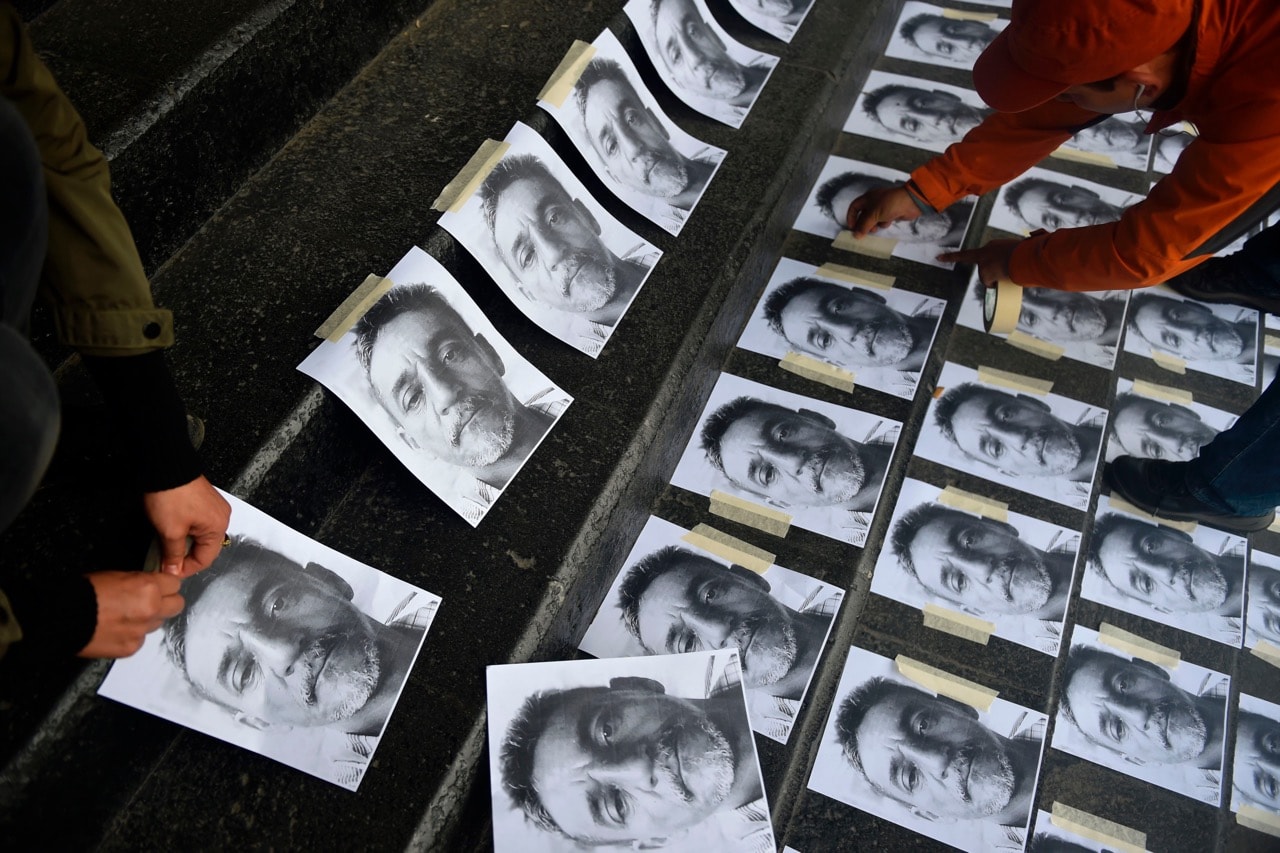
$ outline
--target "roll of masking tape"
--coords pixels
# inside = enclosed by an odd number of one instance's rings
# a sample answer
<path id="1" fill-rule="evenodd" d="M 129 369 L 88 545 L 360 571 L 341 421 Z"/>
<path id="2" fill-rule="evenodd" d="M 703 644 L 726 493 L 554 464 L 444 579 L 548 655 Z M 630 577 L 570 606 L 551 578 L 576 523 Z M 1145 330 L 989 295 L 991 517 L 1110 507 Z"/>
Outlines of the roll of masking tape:
<path id="1" fill-rule="evenodd" d="M 1015 330 L 1020 314 L 1022 298 L 1022 288 L 1010 281 L 1002 280 L 993 285 L 986 286 L 984 293 L 984 326 L 987 332 L 995 334 L 1008 334 Z"/>

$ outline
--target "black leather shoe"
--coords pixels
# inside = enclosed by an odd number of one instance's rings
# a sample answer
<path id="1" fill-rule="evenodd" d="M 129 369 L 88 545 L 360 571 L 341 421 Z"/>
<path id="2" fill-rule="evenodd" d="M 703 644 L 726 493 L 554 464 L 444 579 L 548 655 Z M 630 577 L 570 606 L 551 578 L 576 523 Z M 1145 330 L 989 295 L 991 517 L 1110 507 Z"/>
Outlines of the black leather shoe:
<path id="1" fill-rule="evenodd" d="M 1236 266 L 1228 257 L 1211 259 L 1168 280 L 1165 284 L 1180 294 L 1204 302 L 1237 304 L 1280 315 L 1280 296 L 1259 291 L 1249 279 L 1236 271 Z"/>
<path id="2" fill-rule="evenodd" d="M 1115 493 L 1135 506 L 1156 517 L 1178 521 L 1196 521 L 1237 532 L 1246 533 L 1265 529 L 1274 521 L 1275 511 L 1255 516 L 1244 516 L 1224 514 L 1206 505 L 1189 492 L 1179 466 L 1186 464 L 1159 460 L 1142 459 L 1130 456 L 1121 456 L 1109 464 L 1105 473 L 1105 479 Z"/>

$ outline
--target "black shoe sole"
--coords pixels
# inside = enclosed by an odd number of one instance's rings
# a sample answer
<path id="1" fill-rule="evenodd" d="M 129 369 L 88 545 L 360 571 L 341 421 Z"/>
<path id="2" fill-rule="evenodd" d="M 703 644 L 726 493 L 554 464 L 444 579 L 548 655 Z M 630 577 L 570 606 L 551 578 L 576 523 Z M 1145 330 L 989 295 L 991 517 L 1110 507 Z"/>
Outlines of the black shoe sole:
<path id="1" fill-rule="evenodd" d="M 1104 473 L 1104 480 L 1111 489 L 1113 494 L 1159 520 L 1179 522 L 1197 522 L 1239 533 L 1251 533 L 1267 529 L 1275 521 L 1275 512 L 1254 516 L 1227 515 L 1209 512 L 1180 512 L 1163 510 L 1147 501 L 1134 499 L 1121 488 L 1117 487 L 1112 466 L 1108 464 Z"/>
<path id="2" fill-rule="evenodd" d="M 1280 300 L 1253 296 L 1248 294 L 1231 292 L 1201 292 L 1190 286 L 1173 281 L 1165 282 L 1165 285 L 1179 294 L 1207 303 L 1232 304 L 1256 309 L 1265 313 L 1280 315 Z"/>

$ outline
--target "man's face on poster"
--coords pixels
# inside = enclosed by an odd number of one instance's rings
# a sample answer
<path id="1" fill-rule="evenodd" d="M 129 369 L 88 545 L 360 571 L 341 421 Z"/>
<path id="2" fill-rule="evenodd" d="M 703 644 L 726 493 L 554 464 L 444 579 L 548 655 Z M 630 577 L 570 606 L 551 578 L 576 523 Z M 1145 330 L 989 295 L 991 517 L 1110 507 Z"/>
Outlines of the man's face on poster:
<path id="1" fill-rule="evenodd" d="M 1098 153 L 1112 154 L 1129 152 L 1138 147 L 1143 137 L 1141 124 L 1132 122 L 1116 117 L 1110 117 L 1076 133 L 1074 139 L 1075 145 L 1083 150 Z"/>
<path id="2" fill-rule="evenodd" d="M 518 403 L 502 380 L 503 363 L 482 336 L 474 335 L 450 309 L 434 310 L 410 310 L 393 317 L 377 334 L 369 360 L 369 379 L 377 395 L 399 426 L 403 438 L 411 447 L 427 451 L 452 464 L 470 467 L 489 465 L 501 458 L 512 445 Z"/>
<path id="3" fill-rule="evenodd" d="M 670 198 L 684 192 L 690 180 L 685 160 L 670 143 L 666 129 L 640 99 L 631 86 L 616 79 L 605 77 L 594 82 L 587 91 L 583 112 L 588 141 L 604 163 L 607 170 L 619 183 L 653 197 Z"/>
<path id="4" fill-rule="evenodd" d="M 1093 742 L 1140 761 L 1163 764 L 1177 764 L 1196 758 L 1204 751 L 1208 738 L 1208 727 L 1192 696 L 1172 683 L 1160 667 L 1140 661 L 1131 661 L 1112 654 L 1090 659 L 1072 674 L 1064 689 L 1071 713 L 1082 733 Z"/>
<path id="5" fill-rule="evenodd" d="M 875 236 L 907 243 L 939 243 L 952 231 L 953 224 L 950 214 L 944 211 L 937 213 L 926 213 L 913 220 L 896 222 L 883 227 L 875 232 Z M 823 211 L 842 229 L 847 228 L 847 214 L 850 204 L 859 197 L 872 189 L 889 186 L 891 181 L 859 175 L 855 179 L 844 186 L 832 196 L 830 206 Z"/>
<path id="6" fill-rule="evenodd" d="M 738 763 L 730 739 L 735 733 L 723 731 L 697 704 L 655 690 L 647 679 L 619 678 L 608 687 L 574 689 L 569 701 L 551 713 L 533 750 L 531 782 L 543 806 L 563 832 L 572 837 L 604 843 L 661 838 L 701 822 L 723 806 L 735 778 Z"/>
<path id="7" fill-rule="evenodd" d="M 658 0 L 654 24 L 658 52 L 673 82 L 687 91 L 717 100 L 731 100 L 742 94 L 747 87 L 747 80 L 743 69 L 728 53 L 722 41 L 701 16 L 691 0 Z"/>
<path id="8" fill-rule="evenodd" d="M 889 693 L 867 711 L 857 729 L 857 751 L 868 780 L 885 795 L 909 806 L 944 818 L 968 820 L 990 817 L 1008 806 L 1018 785 L 1013 762 L 1003 741 L 979 722 L 975 710 L 908 687 Z"/>
<path id="9" fill-rule="evenodd" d="M 1052 580 L 1041 553 L 1021 540 L 1015 527 L 1009 524 L 957 511 L 938 514 L 921 525 L 907 547 L 906 553 L 921 584 L 933 594 L 963 608 L 986 614 L 1022 614 L 1036 611 L 1047 603 L 1053 591 Z"/>
<path id="10" fill-rule="evenodd" d="M 937 15 L 928 15 L 916 28 L 911 40 L 919 49 L 928 54 L 945 58 L 960 64 L 971 65 L 994 38 L 997 33 L 983 21 L 945 18 Z"/>
<path id="11" fill-rule="evenodd" d="M 493 236 L 502 261 L 523 286 L 527 287 L 538 300 L 554 308 L 568 312 L 587 313 L 600 309 L 612 299 L 617 287 L 617 259 L 600 239 L 598 226 L 594 218 L 553 179 L 535 174 L 516 179 L 501 190 L 494 211 Z"/>
<path id="12" fill-rule="evenodd" d="M 681 554 L 671 568 L 654 578 L 639 600 L 637 611 L 640 643 L 652 654 L 677 654 L 710 649 L 737 648 L 745 684 L 751 688 L 772 684 L 786 676 L 795 664 L 798 650 L 792 612 L 771 596 L 766 582 L 744 569 L 733 570 L 695 554 Z"/>
<path id="13" fill-rule="evenodd" d="M 1272 812 L 1280 811 L 1280 722 L 1246 711 L 1241 711 L 1238 717 L 1233 780 L 1234 787 L 1244 798 Z"/>
<path id="14" fill-rule="evenodd" d="M 307 727 L 339 724 L 359 711 L 376 691 L 382 672 L 374 622 L 348 600 L 349 591 L 322 574 L 268 563 L 257 565 L 240 563 L 224 569 L 214 567 L 208 570 L 220 572 L 188 610 L 185 640 L 185 664 L 189 681 L 206 696 L 250 718 L 268 725 Z"/>
<path id="15" fill-rule="evenodd" d="M 1099 195 L 1088 188 L 1047 182 L 1037 182 L 1025 190 L 1017 202 L 1016 213 L 1030 228 L 1052 231 L 1062 228 L 1088 226 L 1110 222 L 1120 219 L 1122 208 L 1104 201 Z"/>
<path id="16" fill-rule="evenodd" d="M 907 316 L 888 306 L 882 296 L 823 282 L 814 282 L 811 287 L 793 296 L 779 311 L 784 336 L 797 350 L 845 367 L 880 367 L 898 364 L 909 357 L 917 344 Z"/>
<path id="17" fill-rule="evenodd" d="M 1142 458 L 1186 461 L 1197 457 L 1201 448 L 1217 434 L 1192 411 L 1176 404 L 1163 402 L 1130 395 L 1113 409 L 1111 430 L 1113 438 L 1127 454 Z"/>
<path id="18" fill-rule="evenodd" d="M 783 19 L 793 14 L 797 3 L 792 0 L 744 0 L 744 5 L 762 15 L 769 18 Z"/>
<path id="19" fill-rule="evenodd" d="M 1083 448 L 1072 427 L 1061 420 L 1040 400 L 1024 395 L 1015 395 L 998 390 L 981 388 L 971 394 L 955 408 L 951 421 L 956 444 L 967 454 L 1014 476 L 1049 476 L 1069 473 L 1079 466 L 1083 458 Z"/>
<path id="20" fill-rule="evenodd" d="M 1275 644 L 1280 644 L 1280 571 L 1255 563 L 1250 566 L 1248 574 L 1249 603 L 1248 612 L 1248 629 Z"/>
<path id="21" fill-rule="evenodd" d="M 725 475 L 739 487 L 785 505 L 810 506 L 834 506 L 850 501 L 870 478 L 858 444 L 836 431 L 833 422 L 821 414 L 806 410 L 794 411 L 781 406 L 761 402 L 747 411 L 726 429 L 721 439 L 720 450 Z"/>
<path id="22" fill-rule="evenodd" d="M 1098 301 L 1082 293 L 1043 288 L 1027 288 L 1023 290 L 1023 300 L 1018 325 L 1026 332 L 1047 341 L 1060 342 L 1070 342 L 1096 340 L 1107 331 L 1108 319 Z"/>
<path id="23" fill-rule="evenodd" d="M 967 104 L 952 92 L 941 90 L 930 90 L 895 85 L 875 106 L 875 119 L 887 129 L 924 143 L 948 143 L 958 140 L 983 121 L 984 114 L 981 110 Z"/>
<path id="24" fill-rule="evenodd" d="M 1132 308 L 1130 326 L 1151 346 L 1189 361 L 1233 361 L 1242 355 L 1246 343 L 1234 325 L 1220 318 L 1205 306 L 1179 300 L 1155 296 L 1144 299 Z"/>
<path id="25" fill-rule="evenodd" d="M 1151 524 L 1139 520 L 1121 519 L 1119 523 L 1109 529 L 1097 547 L 1097 559 L 1109 580 L 1123 595 L 1166 612 L 1201 612 L 1218 610 L 1225 602 L 1230 592 L 1230 584 L 1215 556 L 1198 547 L 1189 535 L 1179 530 Z"/>

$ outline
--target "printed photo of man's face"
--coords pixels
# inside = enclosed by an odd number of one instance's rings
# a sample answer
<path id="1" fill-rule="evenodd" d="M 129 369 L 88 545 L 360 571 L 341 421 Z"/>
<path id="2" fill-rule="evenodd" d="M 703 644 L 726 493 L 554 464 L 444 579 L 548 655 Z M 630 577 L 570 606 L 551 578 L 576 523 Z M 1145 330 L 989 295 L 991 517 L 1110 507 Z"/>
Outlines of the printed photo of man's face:
<path id="1" fill-rule="evenodd" d="M 1025 178 L 1009 185 L 1004 192 L 1005 205 L 1031 230 L 1040 229 L 1052 231 L 1062 228 L 1091 226 L 1116 221 L 1121 217 L 1124 208 L 1103 200 L 1098 193 L 1087 187 L 1055 182 L 1038 178 Z"/>
<path id="2" fill-rule="evenodd" d="M 652 0 L 652 17 L 658 53 L 662 60 L 670 82 L 691 93 L 717 100 L 732 100 L 742 95 L 749 86 L 744 68 L 731 57 L 717 34 L 702 17 L 691 0 Z"/>
<path id="3" fill-rule="evenodd" d="M 794 280 L 778 289 L 769 299 L 768 309 L 785 338 L 796 350 L 847 368 L 891 366 L 904 363 L 917 347 L 928 343 L 917 341 L 908 317 L 887 305 L 884 297 L 869 291 L 851 288 L 813 278 Z"/>
<path id="4" fill-rule="evenodd" d="M 948 144 L 959 140 L 983 120 L 985 111 L 964 101 L 952 91 L 895 85 L 885 87 L 863 95 L 863 110 L 887 131 L 923 143 L 939 143 Z"/>
<path id="5" fill-rule="evenodd" d="M 927 55 L 942 59 L 949 63 L 971 67 L 981 53 L 994 39 L 996 31 L 985 22 L 977 20 L 950 18 L 934 14 L 922 14 L 906 20 L 899 28 L 900 37 Z"/>
<path id="6" fill-rule="evenodd" d="M 847 215 L 850 204 L 868 191 L 891 185 L 892 181 L 857 173 L 845 173 L 834 177 L 824 183 L 815 196 L 815 203 L 839 229 L 847 229 Z M 878 230 L 875 236 L 907 243 L 937 243 L 943 240 L 956 226 L 948 210 L 936 213 L 926 213 L 913 220 L 893 223 Z"/>
<path id="7" fill-rule="evenodd" d="M 1114 588 L 1123 596 L 1164 611 L 1187 613 L 1216 611 L 1224 605 L 1241 578 L 1233 571 L 1229 574 L 1217 557 L 1197 545 L 1192 537 L 1183 531 L 1112 513 L 1101 516 L 1095 524 L 1091 545 L 1093 569 L 1102 573 Z"/>
<path id="8" fill-rule="evenodd" d="M 1099 338 L 1108 330 L 1109 320 L 1099 301 L 1085 294 L 1046 288 L 1027 288 L 1022 291 L 1023 300 L 1018 324 L 1019 328 L 1044 340 L 1052 342 L 1086 341 Z"/>
<path id="9" fill-rule="evenodd" d="M 1111 411 L 1110 440 L 1116 445 L 1108 455 L 1125 454 L 1141 458 L 1186 461 L 1197 457 L 1202 446 L 1210 442 L 1218 432 L 1204 422 L 1194 411 L 1175 403 L 1156 400 L 1131 393 L 1118 394 Z"/>
<path id="10" fill-rule="evenodd" d="M 1246 802 L 1274 813 L 1280 812 L 1280 721 L 1245 708 L 1245 700 L 1253 697 L 1242 696 L 1241 707 L 1237 722 L 1233 780 L 1234 789 Z"/>
<path id="11" fill-rule="evenodd" d="M 1233 361 L 1239 358 L 1253 342 L 1246 340 L 1239 327 L 1221 318 L 1203 304 L 1147 293 L 1134 294 L 1131 300 L 1129 329 L 1153 348 L 1188 361 Z"/>
<path id="12" fill-rule="evenodd" d="M 1077 468 L 1083 460 L 1084 449 L 1071 425 L 1058 418 L 1044 401 L 1028 396 L 975 385 L 964 385 L 949 390 L 942 399 L 955 404 L 942 410 L 947 412 L 944 429 L 957 447 L 969 456 L 1013 475 L 1046 476 L 1066 474 Z"/>

